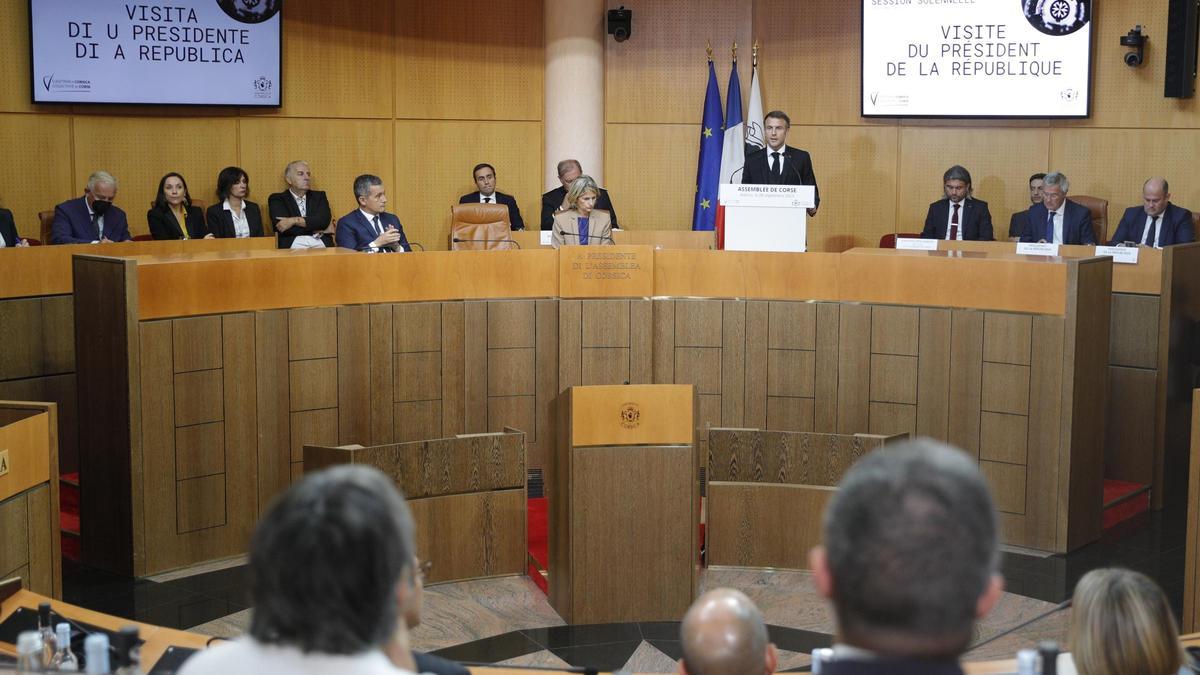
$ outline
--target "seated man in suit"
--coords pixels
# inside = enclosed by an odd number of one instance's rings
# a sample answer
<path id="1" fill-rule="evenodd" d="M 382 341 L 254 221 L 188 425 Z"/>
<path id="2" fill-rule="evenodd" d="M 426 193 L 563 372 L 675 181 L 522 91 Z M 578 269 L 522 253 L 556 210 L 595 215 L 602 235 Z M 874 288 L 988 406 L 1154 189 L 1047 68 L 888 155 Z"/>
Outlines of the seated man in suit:
<path id="1" fill-rule="evenodd" d="M 962 675 L 957 659 L 972 642 L 974 622 L 988 613 L 1002 596 L 1003 580 L 999 572 L 998 518 L 986 482 L 977 465 L 963 452 L 928 439 L 917 439 L 868 454 L 848 470 L 824 514 L 823 545 L 812 549 L 809 559 L 816 591 L 831 602 L 837 620 L 832 662 L 820 664 L 823 675 L 909 674 Z"/>
<path id="2" fill-rule="evenodd" d="M 557 165 L 557 173 L 561 186 L 543 194 L 542 198 L 540 230 L 552 230 L 555 215 L 573 208 L 566 203 L 567 193 L 572 183 L 583 174 L 580 162 L 574 159 L 561 160 Z M 620 229 L 615 211 L 608 193 L 605 189 L 601 188 L 594 208 L 608 212 L 612 229 Z"/>
<path id="3" fill-rule="evenodd" d="M 288 674 L 402 675 L 416 672 L 409 650 L 393 650 L 392 645 L 409 643 L 407 625 L 403 618 L 411 603 L 416 602 L 415 525 L 409 508 L 392 481 L 377 469 L 362 466 L 344 465 L 309 474 L 274 499 L 255 528 L 250 544 L 251 593 L 255 608 L 246 636 L 217 644 L 190 657 L 179 671 L 181 675 Z"/>
<path id="4" fill-rule="evenodd" d="M 1031 205 L 1041 203 L 1043 199 L 1042 190 L 1044 183 L 1045 173 L 1034 173 L 1029 180 L 1030 199 Z M 1010 221 L 1009 236 L 1010 239 L 1019 238 L 1024 228 L 1025 223 L 1028 216 L 1028 209 L 1012 214 Z"/>
<path id="5" fill-rule="evenodd" d="M 786 145 L 786 139 L 790 126 L 790 119 L 784 112 L 776 110 L 768 113 L 764 119 L 764 134 L 767 145 L 763 148 L 746 155 L 741 183 L 747 184 L 810 185 L 814 187 L 815 206 L 807 209 L 808 217 L 816 216 L 820 198 L 809 152 Z"/>
<path id="6" fill-rule="evenodd" d="M 1160 248 L 1171 245 L 1192 242 L 1195 238 L 1192 212 L 1171 203 L 1168 183 L 1165 178 L 1155 177 L 1145 181 L 1143 188 L 1143 207 L 1131 207 L 1126 210 L 1109 245 L 1120 245 L 1126 242 L 1133 242 L 1138 245 Z"/>
<path id="7" fill-rule="evenodd" d="M 928 239 L 938 239 L 964 241 L 993 241 L 993 230 L 991 218 L 987 203 L 972 197 L 973 188 L 969 172 L 962 166 L 954 165 L 943 174 L 945 198 L 933 203 L 929 207 L 921 237 Z"/>
<path id="8" fill-rule="evenodd" d="M 494 167 L 486 163 L 480 163 L 473 170 L 473 179 L 479 190 L 475 192 L 464 195 L 460 198 L 460 204 L 480 203 L 505 205 L 508 209 L 510 220 L 510 229 L 514 231 L 526 229 L 515 198 L 509 195 L 496 191 L 496 176 Z"/>
<path id="9" fill-rule="evenodd" d="M 680 632 L 682 657 L 678 664 L 679 675 L 768 675 L 775 672 L 778 662 L 777 648 L 768 640 L 768 632 L 761 613 L 755 604 L 741 591 L 728 588 L 718 588 L 707 592 L 695 601 L 684 617 Z"/>
<path id="10" fill-rule="evenodd" d="M 333 241 L 326 242 L 327 233 L 332 223 L 332 215 L 325 192 L 311 190 L 311 172 L 307 161 L 292 161 L 285 167 L 284 178 L 288 186 L 287 190 L 269 195 L 268 200 L 269 217 L 278 233 L 278 248 L 322 248 Z"/>
<path id="11" fill-rule="evenodd" d="M 354 192 L 359 208 L 340 218 L 337 224 L 335 237 L 338 246 L 354 250 L 374 253 L 407 252 L 411 250 L 398 217 L 386 211 L 388 200 L 382 180 L 377 176 L 365 173 L 354 180 Z"/>
<path id="12" fill-rule="evenodd" d="M 98 171 L 89 176 L 83 197 L 64 202 L 56 206 L 51 233 L 51 244 L 106 243 L 126 241 L 130 240 L 126 214 L 113 204 L 118 188 L 117 181 L 110 173 Z"/>
<path id="13" fill-rule="evenodd" d="M 16 228 L 12 213 L 10 210 L 0 208 L 0 248 L 15 247 L 25 247 L 30 245 L 27 241 L 19 237 Z"/>
<path id="14" fill-rule="evenodd" d="M 1072 245 L 1095 245 L 1095 236 L 1092 224 L 1091 212 L 1084 206 L 1068 200 L 1069 182 L 1066 176 L 1059 172 L 1050 172 L 1044 178 L 1042 203 L 1034 205 L 1030 208 L 1021 237 L 1020 242 L 1041 242 Z"/>

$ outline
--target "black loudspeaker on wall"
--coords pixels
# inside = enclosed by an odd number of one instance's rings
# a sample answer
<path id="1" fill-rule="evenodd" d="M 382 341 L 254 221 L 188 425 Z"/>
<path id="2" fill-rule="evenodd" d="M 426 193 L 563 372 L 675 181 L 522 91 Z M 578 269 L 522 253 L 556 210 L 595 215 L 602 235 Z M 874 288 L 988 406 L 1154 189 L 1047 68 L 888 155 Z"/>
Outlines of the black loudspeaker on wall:
<path id="1" fill-rule="evenodd" d="M 1198 23 L 1200 16 L 1200 0 L 1170 0 L 1167 33 L 1166 64 L 1164 88 L 1164 97 L 1189 98 L 1194 96 L 1197 65 Z"/>

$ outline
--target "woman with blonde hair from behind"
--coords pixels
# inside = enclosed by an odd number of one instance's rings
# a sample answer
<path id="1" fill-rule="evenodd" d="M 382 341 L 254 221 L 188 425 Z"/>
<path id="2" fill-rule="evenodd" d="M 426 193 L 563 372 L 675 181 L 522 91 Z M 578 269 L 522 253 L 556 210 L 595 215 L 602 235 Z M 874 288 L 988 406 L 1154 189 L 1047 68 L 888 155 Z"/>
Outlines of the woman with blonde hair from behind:
<path id="1" fill-rule="evenodd" d="M 1071 653 L 1079 675 L 1172 675 L 1192 672 L 1180 643 L 1176 622 L 1166 597 L 1156 583 L 1141 573 L 1119 568 L 1105 568 L 1091 571 L 1080 580 L 1074 591 L 1070 633 Z"/>

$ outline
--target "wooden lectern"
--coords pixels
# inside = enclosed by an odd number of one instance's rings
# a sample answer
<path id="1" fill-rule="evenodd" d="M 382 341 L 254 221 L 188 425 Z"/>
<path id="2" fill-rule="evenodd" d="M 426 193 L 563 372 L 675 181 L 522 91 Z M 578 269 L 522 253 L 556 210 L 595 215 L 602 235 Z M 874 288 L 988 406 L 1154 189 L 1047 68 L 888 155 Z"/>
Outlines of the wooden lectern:
<path id="1" fill-rule="evenodd" d="M 61 598 L 61 569 L 58 474 L 58 434 L 57 403 L 0 401 L 0 580 L 16 576 L 22 577 L 24 588 L 55 598 Z"/>
<path id="2" fill-rule="evenodd" d="M 696 393 L 692 385 L 573 386 L 558 397 L 559 441 L 551 468 L 549 544 L 550 548 L 549 587 L 551 604 L 568 624 L 679 620 L 697 594 L 698 573 L 699 484 L 695 429 Z"/>

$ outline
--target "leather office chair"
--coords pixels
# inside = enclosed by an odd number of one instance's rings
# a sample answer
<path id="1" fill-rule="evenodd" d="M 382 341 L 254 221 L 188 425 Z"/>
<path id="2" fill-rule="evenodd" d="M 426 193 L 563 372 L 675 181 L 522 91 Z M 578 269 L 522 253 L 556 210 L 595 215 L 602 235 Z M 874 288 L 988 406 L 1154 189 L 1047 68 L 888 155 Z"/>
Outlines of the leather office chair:
<path id="1" fill-rule="evenodd" d="M 140 234 L 132 237 L 132 241 L 153 241 L 154 239 L 153 235 L 149 234 Z"/>
<path id="2" fill-rule="evenodd" d="M 1193 229 L 1193 233 L 1200 232 L 1200 211 L 1192 211 Z"/>
<path id="3" fill-rule="evenodd" d="M 40 240 L 48 244 L 53 244 L 51 234 L 55 211 L 51 210 L 38 213 L 40 225 Z"/>
<path id="4" fill-rule="evenodd" d="M 1090 209 L 1096 243 L 1102 245 L 1108 243 L 1108 200 L 1096 197 L 1081 195 L 1068 195 L 1068 199 Z"/>
<path id="5" fill-rule="evenodd" d="M 515 247 L 512 243 L 509 212 L 507 206 L 500 204 L 486 204 L 472 203 L 452 205 L 452 222 L 450 236 L 450 250 L 475 250 L 510 249 Z"/>

